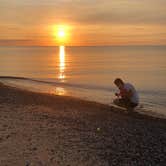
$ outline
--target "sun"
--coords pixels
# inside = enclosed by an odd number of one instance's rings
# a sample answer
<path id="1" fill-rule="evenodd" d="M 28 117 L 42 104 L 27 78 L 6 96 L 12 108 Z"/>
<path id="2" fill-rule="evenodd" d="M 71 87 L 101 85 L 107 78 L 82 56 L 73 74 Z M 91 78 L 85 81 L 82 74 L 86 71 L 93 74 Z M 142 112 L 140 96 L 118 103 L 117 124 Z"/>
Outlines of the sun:
<path id="1" fill-rule="evenodd" d="M 59 29 L 57 36 L 60 38 L 64 38 L 66 34 L 65 35 L 65 30 L 63 29 Z"/>
<path id="2" fill-rule="evenodd" d="M 58 44 L 62 44 L 68 42 L 69 34 L 69 26 L 67 25 L 54 25 L 53 28 L 53 34 L 54 38 Z"/>
<path id="3" fill-rule="evenodd" d="M 55 25 L 56 24 L 52 25 L 52 29 L 51 36 L 54 38 L 52 38 L 55 44 L 58 45 L 66 45 L 70 43 L 71 37 L 72 26 L 68 24 L 57 24 Z"/>

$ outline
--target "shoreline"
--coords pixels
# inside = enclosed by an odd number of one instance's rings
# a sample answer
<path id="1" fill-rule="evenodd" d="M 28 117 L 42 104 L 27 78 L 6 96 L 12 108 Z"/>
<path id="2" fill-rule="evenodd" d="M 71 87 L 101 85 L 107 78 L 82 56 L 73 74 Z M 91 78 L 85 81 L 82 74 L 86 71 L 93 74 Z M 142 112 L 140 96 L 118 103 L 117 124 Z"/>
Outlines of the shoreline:
<path id="1" fill-rule="evenodd" d="M 117 106 L 116 106 L 112 103 L 110 103 L 111 99 L 113 102 L 114 96 L 110 93 L 108 94 L 109 90 L 107 88 L 107 94 L 106 92 L 97 90 L 95 87 L 89 89 L 85 86 L 86 87 L 81 87 L 81 84 L 69 84 L 45 80 L 32 78 L 25 77 L 11 76 L 0 76 L 0 82 L 8 86 L 13 87 L 27 91 L 29 91 L 39 93 L 50 94 L 62 96 L 66 97 L 70 97 L 77 98 L 83 100 L 95 102 L 106 105 L 114 107 L 119 110 L 120 110 L 124 109 Z M 165 119 L 166 119 L 165 106 L 162 102 L 163 98 L 159 99 L 162 101 L 159 101 L 153 98 L 148 100 L 147 99 L 148 96 L 144 96 L 140 94 L 141 98 L 146 100 L 142 100 L 138 107 L 136 107 L 134 112 L 136 112 L 139 114 L 156 118 Z M 90 95 L 94 93 L 90 90 L 92 89 L 92 90 L 96 89 L 95 93 L 97 94 L 95 95 Z M 37 83 L 37 86 L 33 84 L 33 83 Z M 82 92 L 82 88 L 85 90 L 83 91 Z M 151 95 L 153 96 L 154 91 Z M 22 81 L 26 81 L 27 82 L 22 82 Z M 113 91 L 114 90 L 110 91 L 113 92 Z"/>
<path id="2" fill-rule="evenodd" d="M 136 113 L 128 114 L 124 113 L 116 108 L 95 102 L 80 99 L 72 97 L 60 96 L 49 94 L 33 92 L 12 87 L 0 83 L 0 150 L 0 166 L 7 165 L 47 165 L 51 166 L 58 165 L 107 165 L 140 165 L 164 165 L 166 153 L 166 142 L 166 120 Z"/>
<path id="3" fill-rule="evenodd" d="M 112 102 L 112 104 L 108 104 L 93 100 L 82 98 L 78 96 L 70 95 L 59 95 L 58 93 L 56 94 L 51 93 L 47 92 L 40 92 L 40 91 L 35 89 L 35 88 L 30 89 L 29 87 L 23 86 L 24 85 L 19 86 L 15 84 L 10 83 L 6 82 L 8 83 L 2 81 L 2 83 L 0 80 L 0 84 L 4 84 L 2 85 L 7 86 L 15 89 L 25 91 L 26 93 L 26 91 L 34 93 L 37 93 L 43 95 L 54 96 L 58 96 L 64 98 L 62 97 L 66 98 L 70 98 L 83 101 L 86 102 L 101 104 L 102 105 L 108 107 L 112 109 L 112 111 L 114 111 L 122 113 L 126 113 L 125 109 L 122 108 L 113 104 Z M 138 106 L 138 109 L 137 107 L 133 113 L 133 114 L 137 115 L 135 114 L 149 118 L 160 119 L 162 119 L 166 120 L 166 116 L 162 114 L 155 112 L 149 111 L 145 111 L 141 110 Z M 11 79 L 9 78 L 20 79 L 20 78 L 22 79 L 29 80 L 33 81 L 33 79 L 24 77 L 20 77 L 6 76 L 1 76 L 0 78 L 7 78 Z"/>

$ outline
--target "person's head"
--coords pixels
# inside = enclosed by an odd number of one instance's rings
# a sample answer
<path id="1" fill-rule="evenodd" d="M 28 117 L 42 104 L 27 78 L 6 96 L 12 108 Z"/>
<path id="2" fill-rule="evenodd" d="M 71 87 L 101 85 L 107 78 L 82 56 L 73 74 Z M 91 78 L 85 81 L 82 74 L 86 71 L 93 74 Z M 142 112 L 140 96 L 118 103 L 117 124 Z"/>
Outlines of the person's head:
<path id="1" fill-rule="evenodd" d="M 120 89 L 122 89 L 124 86 L 124 82 L 121 80 L 123 79 L 117 78 L 114 80 L 114 84 Z"/>

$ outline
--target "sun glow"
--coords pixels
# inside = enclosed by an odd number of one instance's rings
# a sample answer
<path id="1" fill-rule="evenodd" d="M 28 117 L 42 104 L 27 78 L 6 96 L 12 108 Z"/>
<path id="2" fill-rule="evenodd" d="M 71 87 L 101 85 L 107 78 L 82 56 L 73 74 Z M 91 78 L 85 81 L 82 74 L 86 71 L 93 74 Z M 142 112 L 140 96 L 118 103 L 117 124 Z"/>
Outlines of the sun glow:
<path id="1" fill-rule="evenodd" d="M 58 26 L 53 26 L 53 34 L 55 38 L 57 44 L 60 45 L 64 45 L 69 42 L 69 26 L 67 25 L 56 25 Z"/>
<path id="2" fill-rule="evenodd" d="M 58 37 L 61 38 L 65 37 L 65 31 L 62 29 L 61 28 L 58 32 Z"/>

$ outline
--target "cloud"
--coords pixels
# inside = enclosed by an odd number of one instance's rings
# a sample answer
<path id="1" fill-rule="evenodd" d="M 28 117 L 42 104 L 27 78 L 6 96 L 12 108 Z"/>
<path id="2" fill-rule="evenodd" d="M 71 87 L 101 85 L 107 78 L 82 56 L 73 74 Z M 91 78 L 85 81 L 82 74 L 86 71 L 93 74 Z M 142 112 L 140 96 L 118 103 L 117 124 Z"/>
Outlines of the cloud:
<path id="1" fill-rule="evenodd" d="M 147 36 L 149 38 L 156 38 L 158 35 L 162 41 L 165 37 L 165 33 L 166 25 L 166 0 L 97 0 L 40 0 L 36 1 L 32 0 L 1 0 L 0 9 L 0 32 L 1 30 L 0 39 L 29 39 L 44 40 L 48 39 L 51 31 L 48 27 L 56 24 L 63 23 L 71 24 L 75 28 L 73 34 L 73 35 L 78 36 L 78 40 L 82 40 L 86 36 L 86 40 L 94 37 L 97 41 L 100 37 L 101 42 L 104 35 L 107 36 L 111 36 L 118 39 L 125 38 L 137 38 L 142 35 L 143 36 Z M 28 43 L 35 42 L 37 41 L 25 40 L 1 40 L 0 44 L 5 43 Z"/>
<path id="2" fill-rule="evenodd" d="M 106 0 L 93 0 L 89 1 L 85 0 L 84 1 L 78 0 L 73 1 L 71 0 L 46 0 L 48 1 L 43 0 L 37 1 L 29 0 L 12 0 L 12 6 L 10 0 L 5 0 L 2 4 L 0 8 L 0 19 L 9 21 L 13 21 L 26 24 L 34 24 L 42 22 L 48 22 L 53 21 L 57 22 L 61 20 L 69 20 L 70 22 L 86 24 L 114 24 L 112 23 L 121 24 L 141 24 L 139 23 L 148 24 L 166 24 L 166 1 L 162 0 L 154 1 L 156 0 L 143 0 L 139 1 L 135 0 L 125 0 L 127 1 L 119 0 L 114 0 L 110 1 Z"/>
<path id="3" fill-rule="evenodd" d="M 28 45 L 34 43 L 34 40 L 20 39 L 0 39 L 0 44 L 1 46 L 10 45 L 25 45 L 23 44 L 27 45 L 28 43 Z"/>

